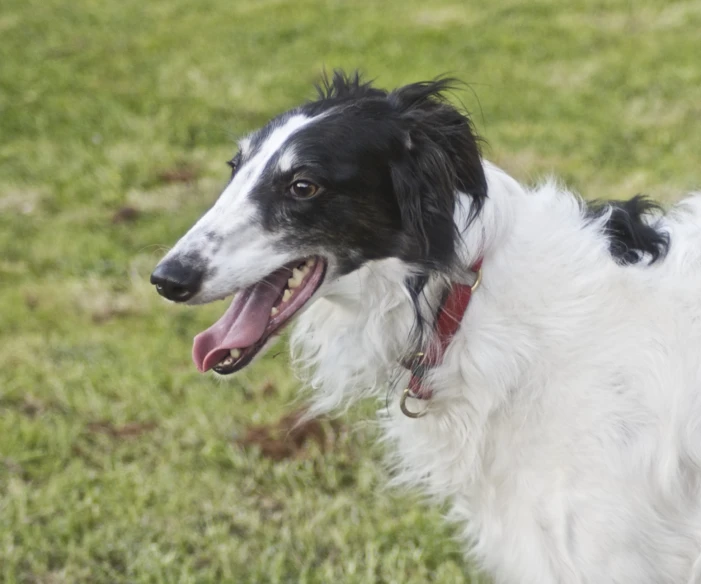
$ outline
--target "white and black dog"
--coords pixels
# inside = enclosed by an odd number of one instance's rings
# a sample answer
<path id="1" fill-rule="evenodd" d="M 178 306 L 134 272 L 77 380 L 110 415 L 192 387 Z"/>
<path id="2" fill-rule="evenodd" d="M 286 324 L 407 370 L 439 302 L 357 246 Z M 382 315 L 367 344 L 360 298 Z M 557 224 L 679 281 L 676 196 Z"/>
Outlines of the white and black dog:
<path id="1" fill-rule="evenodd" d="M 319 98 L 281 115 L 240 142 L 230 182 L 214 205 L 162 260 L 151 277 L 160 294 L 176 302 L 205 303 L 237 294 L 222 319 L 194 339 L 193 357 L 199 370 L 228 374 L 245 367 L 294 316 L 299 316 L 291 340 L 294 355 L 315 391 L 317 411 L 330 410 L 365 395 L 391 396 L 381 424 L 396 454 L 397 480 L 422 487 L 431 498 L 450 501 L 451 517 L 460 522 L 471 553 L 496 582 L 512 584 L 687 584 L 701 578 L 701 553 L 701 195 L 690 196 L 666 214 L 644 198 L 591 206 L 553 181 L 529 190 L 482 159 L 469 120 L 440 96 L 450 83 L 444 80 L 412 84 L 389 93 L 338 72 L 320 88 Z M 463 301 L 451 331 L 440 333 L 437 321 L 447 315 L 443 304 L 464 287 L 475 290 L 468 308 Z M 481 264 L 481 286 L 476 288 L 475 274 Z"/>

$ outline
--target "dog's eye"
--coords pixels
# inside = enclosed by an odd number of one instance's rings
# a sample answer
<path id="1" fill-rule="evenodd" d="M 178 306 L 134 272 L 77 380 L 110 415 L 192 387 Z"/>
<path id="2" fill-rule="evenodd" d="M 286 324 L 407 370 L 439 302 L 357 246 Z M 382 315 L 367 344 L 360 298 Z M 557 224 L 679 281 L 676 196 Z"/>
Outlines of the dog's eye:
<path id="1" fill-rule="evenodd" d="M 289 191 L 292 196 L 297 199 L 308 199 L 313 197 L 319 192 L 319 187 L 310 181 L 303 180 L 299 180 L 292 183 L 289 188 Z"/>

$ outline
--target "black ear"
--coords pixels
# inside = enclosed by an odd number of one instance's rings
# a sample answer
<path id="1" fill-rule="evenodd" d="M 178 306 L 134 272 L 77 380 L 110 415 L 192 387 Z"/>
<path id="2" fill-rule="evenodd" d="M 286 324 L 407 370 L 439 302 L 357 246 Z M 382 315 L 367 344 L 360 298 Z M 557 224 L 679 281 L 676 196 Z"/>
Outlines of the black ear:
<path id="1" fill-rule="evenodd" d="M 454 219 L 458 191 L 464 193 L 472 198 L 471 216 L 478 214 L 487 195 L 487 187 L 477 140 L 468 118 L 445 100 L 441 94 L 454 85 L 448 78 L 435 81 L 418 83 L 403 87 L 389 94 L 388 100 L 394 109 L 399 112 L 405 138 L 401 156 L 391 166 L 392 183 L 400 210 L 404 230 L 409 239 L 408 255 L 413 256 L 404 258 L 434 268 L 447 268 L 455 254 L 455 242 L 458 235 Z"/>

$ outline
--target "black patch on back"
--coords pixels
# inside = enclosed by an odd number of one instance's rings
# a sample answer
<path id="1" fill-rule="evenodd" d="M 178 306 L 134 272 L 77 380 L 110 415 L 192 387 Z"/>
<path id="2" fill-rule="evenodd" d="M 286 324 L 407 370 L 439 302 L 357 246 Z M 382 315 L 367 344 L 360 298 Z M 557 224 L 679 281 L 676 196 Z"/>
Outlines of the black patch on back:
<path id="1" fill-rule="evenodd" d="M 609 240 L 609 250 L 614 259 L 620 264 L 625 265 L 636 264 L 647 258 L 649 265 L 665 257 L 669 249 L 670 242 L 668 233 L 660 229 L 655 219 L 650 220 L 652 215 L 661 213 L 661 207 L 646 196 L 638 195 L 627 201 L 613 201 L 602 203 L 595 203 L 588 208 L 588 215 L 593 218 L 598 218 L 610 212 L 609 218 L 603 227 Z"/>

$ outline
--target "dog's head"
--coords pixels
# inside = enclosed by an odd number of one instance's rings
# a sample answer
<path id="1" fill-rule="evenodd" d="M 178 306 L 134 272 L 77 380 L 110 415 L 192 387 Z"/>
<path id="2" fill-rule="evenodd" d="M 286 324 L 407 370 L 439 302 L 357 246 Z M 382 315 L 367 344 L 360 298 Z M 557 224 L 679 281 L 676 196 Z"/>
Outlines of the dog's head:
<path id="1" fill-rule="evenodd" d="M 199 370 L 229 374 L 244 367 L 303 306 L 324 293 L 325 285 L 359 268 L 368 261 L 396 257 L 420 274 L 447 268 L 453 259 L 457 234 L 453 218 L 458 192 L 472 197 L 472 210 L 479 210 L 487 189 L 478 148 L 469 120 L 442 98 L 441 93 L 450 87 L 450 80 L 415 83 L 388 93 L 358 79 L 337 72 L 319 88 L 319 98 L 279 116 L 239 142 L 239 151 L 230 162 L 232 178 L 212 208 L 198 221 L 157 266 L 150 279 L 164 297 L 177 302 L 205 303 L 238 293 L 223 318 L 195 339 L 192 355 Z"/>

